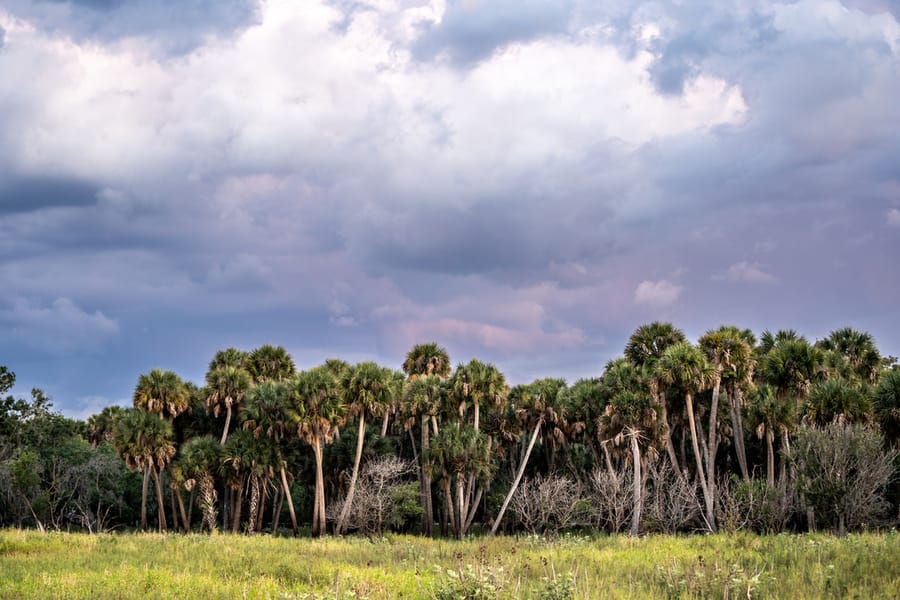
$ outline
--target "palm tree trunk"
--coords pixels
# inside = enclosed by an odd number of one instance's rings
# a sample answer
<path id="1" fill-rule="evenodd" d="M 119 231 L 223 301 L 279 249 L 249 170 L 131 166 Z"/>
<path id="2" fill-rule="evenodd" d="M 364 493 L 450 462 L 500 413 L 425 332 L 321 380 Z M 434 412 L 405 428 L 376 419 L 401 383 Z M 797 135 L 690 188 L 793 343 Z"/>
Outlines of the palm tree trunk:
<path id="1" fill-rule="evenodd" d="M 177 532 L 179 528 L 179 523 L 175 500 L 175 489 L 171 481 L 170 482 L 169 486 L 170 490 L 170 507 L 173 526 L 173 530 Z"/>
<path id="2" fill-rule="evenodd" d="M 484 486 L 479 486 L 474 498 L 469 507 L 469 513 L 465 521 L 463 535 L 465 535 L 470 529 L 479 504 L 483 495 L 484 490 Z"/>
<path id="3" fill-rule="evenodd" d="M 637 537 L 639 533 L 642 505 L 643 503 L 641 466 L 641 459 L 640 448 L 638 442 L 638 436 L 636 431 L 630 430 L 631 445 L 633 465 L 633 508 L 630 531 L 630 535 Z"/>
<path id="4" fill-rule="evenodd" d="M 447 507 L 447 516 L 455 535 L 457 534 L 457 521 L 455 515 L 453 500 L 449 476 L 444 476 L 441 481 L 441 485 L 444 490 L 445 496 L 445 500 Z"/>
<path id="5" fill-rule="evenodd" d="M 224 425 L 223 432 L 221 437 L 220 444 L 224 446 L 226 442 L 229 430 L 230 423 L 232 415 L 232 411 L 230 399 L 226 399 L 226 420 Z"/>
<path id="6" fill-rule="evenodd" d="M 158 517 L 159 533 L 165 533 L 167 529 L 166 525 L 165 508 L 161 483 L 159 476 L 154 466 L 151 464 L 150 472 L 154 480 L 158 506 Z"/>
<path id="7" fill-rule="evenodd" d="M 740 402 L 738 395 L 737 386 L 734 386 L 730 394 L 730 410 L 732 423 L 734 446 L 742 478 L 746 483 L 750 480 L 744 443 L 744 435 L 741 415 Z"/>
<path id="8" fill-rule="evenodd" d="M 144 466 L 144 469 L 142 487 L 141 514 L 141 527 L 142 531 L 146 531 L 148 525 L 147 520 L 147 502 L 150 473 L 150 464 Z"/>
<path id="9" fill-rule="evenodd" d="M 491 528 L 491 535 L 495 535 L 505 512 L 513 496 L 519 485 L 529 458 L 539 433 L 542 422 L 543 421 L 539 419 L 535 426 L 528 445 L 524 459 L 520 464 L 517 474 L 511 487 Z"/>
<path id="10" fill-rule="evenodd" d="M 211 476 L 205 475 L 200 480 L 201 500 L 203 507 L 203 518 L 201 531 L 205 525 L 211 534 L 216 531 L 216 519 L 215 510 L 216 500 L 213 480 Z"/>
<path id="11" fill-rule="evenodd" d="M 322 443 L 321 436 L 317 435 L 314 444 L 314 450 L 316 462 L 316 482 L 315 495 L 316 513 L 313 525 L 312 533 L 316 537 L 323 535 L 326 527 L 325 518 L 324 493 L 323 458 Z"/>
<path id="12" fill-rule="evenodd" d="M 615 478 L 616 474 L 615 470 L 612 463 L 607 441 L 600 444 L 604 456 L 606 468 L 608 473 L 610 477 Z"/>
<path id="13" fill-rule="evenodd" d="M 236 498 L 234 505 L 232 527 L 232 532 L 235 533 L 239 532 L 240 526 L 243 500 L 244 484 L 242 480 L 237 491 Z"/>
<path id="14" fill-rule="evenodd" d="M 479 431 L 480 419 L 480 403 L 476 401 L 474 404 L 474 428 L 477 433 Z"/>
<path id="15" fill-rule="evenodd" d="M 775 476 L 774 453 L 774 431 L 771 426 L 766 425 L 767 462 L 767 486 L 771 488 L 774 487 Z"/>
<path id="16" fill-rule="evenodd" d="M 679 478 L 683 478 L 683 474 L 679 465 L 672 440 L 671 429 L 668 418 L 667 407 L 667 402 L 665 392 L 659 394 L 659 401 L 661 412 L 661 420 L 663 427 L 667 454 L 673 469 Z"/>
<path id="17" fill-rule="evenodd" d="M 257 519 L 257 514 L 259 510 L 259 490 L 259 477 L 255 474 L 251 474 L 251 494 L 249 506 L 249 515 L 247 529 L 247 535 L 253 535 Z"/>
<path id="18" fill-rule="evenodd" d="M 390 414 L 390 410 L 386 408 L 383 418 L 381 429 L 381 438 L 386 437 L 389 421 Z"/>
<path id="19" fill-rule="evenodd" d="M 456 492 L 456 515 L 455 532 L 458 539 L 462 537 L 463 533 L 462 528 L 465 517 L 463 504 L 464 484 L 462 472 L 457 472 L 455 484 Z"/>
<path id="20" fill-rule="evenodd" d="M 195 499 L 196 491 L 196 487 L 192 487 L 189 497 L 187 519 L 188 517 L 188 531 L 190 531 L 190 527 L 192 522 L 192 515 Z"/>
<path id="21" fill-rule="evenodd" d="M 344 523 L 349 514 L 354 497 L 365 434 L 365 413 L 361 410 L 359 420 L 359 427 L 356 451 L 354 462 L 348 493 L 337 522 L 336 529 L 336 534 L 341 535 L 344 530 Z"/>
<path id="22" fill-rule="evenodd" d="M 688 415 L 692 446 L 697 466 L 698 475 L 703 493 L 706 506 L 707 519 L 710 530 L 714 532 L 716 529 L 714 517 L 713 498 L 710 491 L 704 469 L 703 462 L 699 448 L 693 405 L 692 393 L 686 392 L 685 399 Z"/>
<path id="23" fill-rule="evenodd" d="M 429 446 L 428 415 L 423 415 L 421 424 L 422 430 L 421 434 L 422 450 L 421 454 L 422 466 L 423 518 L 423 533 L 430 538 L 433 534 L 433 524 L 434 520 L 433 509 L 433 502 L 431 490 L 431 479 L 425 467 L 425 456 Z"/>
<path id="24" fill-rule="evenodd" d="M 186 533 L 190 533 L 190 523 L 184 503 L 180 488 L 173 490 L 175 495 L 179 510 L 182 521 L 183 528 Z"/>
<path id="25" fill-rule="evenodd" d="M 295 510 L 289 485 L 286 478 L 286 474 L 283 462 L 280 470 L 280 474 L 283 491 L 288 504 L 289 512 L 291 519 L 293 534 L 296 536 L 299 532 Z"/>
<path id="26" fill-rule="evenodd" d="M 280 515 L 283 507 L 284 494 L 282 489 L 276 488 L 273 497 L 273 514 L 271 532 L 274 536 L 277 532 L 280 519 Z"/>

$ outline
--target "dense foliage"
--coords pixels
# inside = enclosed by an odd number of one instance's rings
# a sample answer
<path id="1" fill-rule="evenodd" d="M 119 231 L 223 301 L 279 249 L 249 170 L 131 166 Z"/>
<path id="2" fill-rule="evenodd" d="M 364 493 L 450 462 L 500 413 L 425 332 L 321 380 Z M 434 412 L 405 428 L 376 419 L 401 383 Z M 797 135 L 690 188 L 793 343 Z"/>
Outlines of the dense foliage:
<path id="1" fill-rule="evenodd" d="M 229 347 L 213 356 L 202 388 L 156 368 L 138 376 L 131 408 L 109 406 L 83 423 L 60 416 L 40 389 L 26 399 L 8 396 L 0 401 L 0 525 L 96 531 L 120 528 L 258 532 L 309 526 L 312 534 L 394 531 L 463 536 L 472 531 L 523 531 L 553 535 L 575 528 L 638 533 L 728 529 L 774 531 L 825 528 L 839 532 L 896 524 L 900 499 L 896 484 L 900 413 L 900 373 L 894 357 L 882 357 L 871 336 L 845 327 L 812 344 L 795 331 L 763 332 L 758 341 L 751 331 L 727 325 L 705 333 L 694 345 L 673 324 L 656 322 L 637 327 L 620 358 L 610 361 L 596 377 L 573 383 L 550 377 L 511 387 L 496 366 L 474 359 L 453 369 L 446 350 L 433 342 L 412 347 L 399 371 L 368 362 L 352 365 L 336 358 L 299 373 L 285 348 L 268 345 L 246 352 Z M 13 372 L 0 366 L 0 394 L 6 394 L 16 380 Z"/>

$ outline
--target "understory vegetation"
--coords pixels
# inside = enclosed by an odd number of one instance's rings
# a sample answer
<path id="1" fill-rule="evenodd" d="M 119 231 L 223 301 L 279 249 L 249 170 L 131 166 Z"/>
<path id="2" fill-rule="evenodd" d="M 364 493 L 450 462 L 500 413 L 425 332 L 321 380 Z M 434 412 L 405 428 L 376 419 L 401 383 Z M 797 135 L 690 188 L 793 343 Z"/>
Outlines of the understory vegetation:
<path id="1" fill-rule="evenodd" d="M 176 373 L 156 368 L 138 376 L 131 407 L 110 406 L 81 423 L 54 412 L 49 398 L 36 388 L 29 399 L 8 396 L 0 401 L 0 525 L 43 530 L 98 532 L 140 530 L 195 532 L 357 534 L 370 541 L 391 533 L 460 538 L 479 533 L 533 534 L 553 539 L 567 534 L 729 532 L 781 533 L 826 530 L 839 534 L 895 527 L 900 509 L 897 444 L 900 439 L 900 371 L 895 357 L 883 357 L 870 334 L 846 328 L 813 343 L 794 331 L 764 332 L 758 339 L 751 331 L 727 325 L 709 331 L 693 344 L 671 323 L 654 322 L 636 328 L 620 358 L 609 361 L 596 377 L 568 383 L 553 377 L 510 387 L 499 368 L 474 358 L 453 368 L 446 350 L 433 342 L 412 347 L 399 371 L 367 361 L 352 365 L 336 358 L 300 372 L 285 348 L 266 345 L 249 352 L 231 348 L 215 353 L 201 386 L 181 379 Z M 667 573 L 673 583 L 726 575 L 693 565 L 686 573 Z M 0 366 L 0 395 L 12 388 L 15 373 Z M 742 570 L 729 576 L 754 578 L 761 565 L 737 563 Z M 463 569 L 445 575 L 461 584 L 471 575 Z"/>

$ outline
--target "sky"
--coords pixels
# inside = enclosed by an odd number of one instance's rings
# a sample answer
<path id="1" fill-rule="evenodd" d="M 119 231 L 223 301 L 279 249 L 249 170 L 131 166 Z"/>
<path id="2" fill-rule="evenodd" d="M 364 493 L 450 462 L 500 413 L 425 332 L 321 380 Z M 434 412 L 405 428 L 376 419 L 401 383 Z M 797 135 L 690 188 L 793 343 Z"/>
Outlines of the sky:
<path id="1" fill-rule="evenodd" d="M 110 404 L 128 404 L 139 373 L 163 367 L 199 384 L 216 349 L 284 345 L 302 369 L 336 356 L 352 362 L 370 359 L 397 368 L 411 345 L 434 340 L 447 348 L 454 364 L 476 357 L 495 363 L 514 385 L 545 376 L 596 377 L 642 322 L 670 320 L 693 339 L 726 322 L 755 330 L 794 328 L 813 341 L 844 325 L 870 331 L 884 355 L 900 351 L 900 0 L 701 1 L 661 2 L 562 0 L 6 0 L 0 6 L 0 363 L 17 373 L 16 395 L 41 386 L 64 414 L 82 419 Z"/>

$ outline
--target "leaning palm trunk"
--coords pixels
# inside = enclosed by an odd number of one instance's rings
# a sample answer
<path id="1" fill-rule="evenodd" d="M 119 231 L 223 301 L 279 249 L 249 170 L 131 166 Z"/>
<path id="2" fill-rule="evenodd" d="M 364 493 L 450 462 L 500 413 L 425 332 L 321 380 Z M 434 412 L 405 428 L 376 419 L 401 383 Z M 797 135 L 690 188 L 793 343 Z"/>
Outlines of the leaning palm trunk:
<path id="1" fill-rule="evenodd" d="M 679 465 L 672 440 L 672 433 L 668 418 L 667 403 L 665 392 L 661 392 L 658 396 L 658 400 L 661 411 L 661 420 L 663 428 L 663 433 L 665 440 L 667 454 L 674 470 L 679 478 L 683 478 L 683 474 Z"/>
<path id="2" fill-rule="evenodd" d="M 224 446 L 226 442 L 229 430 L 230 423 L 232 415 L 232 400 L 229 396 L 225 401 L 226 407 L 226 418 L 220 442 L 220 444 Z"/>
<path id="3" fill-rule="evenodd" d="M 691 393 L 685 393 L 685 401 L 688 415 L 692 446 L 697 466 L 697 472 L 706 505 L 707 525 L 713 533 L 716 529 L 714 518 L 709 520 L 709 514 L 714 517 L 713 498 L 706 477 L 703 462 L 699 448 L 698 437 L 695 420 L 692 395 Z"/>
<path id="4" fill-rule="evenodd" d="M 336 529 L 336 534 L 341 535 L 344 531 L 344 527 L 347 516 L 349 515 L 354 497 L 365 434 L 365 416 L 364 412 L 360 412 L 358 437 L 355 457 L 348 493 L 337 522 Z"/>
<path id="5" fill-rule="evenodd" d="M 521 462 L 512 486 L 511 487 L 491 528 L 491 535 L 495 535 L 507 508 L 519 485 L 529 458 L 539 433 L 542 423 L 542 419 L 536 423 L 525 454 L 524 458 Z"/>
<path id="6" fill-rule="evenodd" d="M 297 535 L 299 531 L 294 507 L 289 485 L 288 485 L 284 463 L 281 463 L 280 475 L 284 496 L 287 500 L 292 526 L 293 534 Z"/>
<path id="7" fill-rule="evenodd" d="M 638 441 L 638 432 L 632 429 L 628 432 L 631 439 L 631 443 L 633 466 L 633 508 L 630 531 L 630 536 L 639 536 L 641 514 L 643 502 L 643 483 L 641 473 L 641 458 L 640 449 Z"/>
<path id="8" fill-rule="evenodd" d="M 154 466 L 151 465 L 150 472 L 154 480 L 157 498 L 158 507 L 159 533 L 165 533 L 167 529 L 166 525 L 165 508 L 161 483 L 159 476 Z"/>

